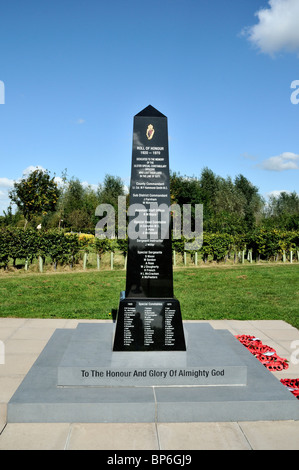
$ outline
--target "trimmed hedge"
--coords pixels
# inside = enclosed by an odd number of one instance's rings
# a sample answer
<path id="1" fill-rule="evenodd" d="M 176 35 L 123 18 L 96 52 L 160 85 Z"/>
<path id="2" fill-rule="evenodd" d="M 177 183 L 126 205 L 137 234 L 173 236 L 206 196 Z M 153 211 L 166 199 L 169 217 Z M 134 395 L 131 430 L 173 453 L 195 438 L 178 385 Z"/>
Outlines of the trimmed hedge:
<path id="1" fill-rule="evenodd" d="M 98 239 L 92 235 L 67 233 L 56 229 L 47 231 L 25 230 L 18 228 L 1 228 L 0 233 L 0 262 L 5 269 L 11 259 L 15 265 L 17 259 L 24 259 L 27 265 L 35 259 L 40 258 L 44 261 L 48 256 L 55 267 L 58 263 L 72 265 L 78 261 L 80 251 L 85 253 L 92 252 L 96 253 L 100 256 L 105 253 L 120 250 L 125 257 L 127 249 L 127 240 L 120 240 Z M 292 251 L 299 253 L 299 231 L 285 231 L 260 229 L 249 234 L 233 236 L 225 233 L 204 233 L 202 246 L 198 252 L 206 262 L 209 257 L 218 262 L 225 259 L 233 254 L 235 258 L 239 253 L 250 254 L 253 259 L 276 260 L 283 257 Z M 173 250 L 179 253 L 183 253 L 186 240 L 173 240 Z"/>

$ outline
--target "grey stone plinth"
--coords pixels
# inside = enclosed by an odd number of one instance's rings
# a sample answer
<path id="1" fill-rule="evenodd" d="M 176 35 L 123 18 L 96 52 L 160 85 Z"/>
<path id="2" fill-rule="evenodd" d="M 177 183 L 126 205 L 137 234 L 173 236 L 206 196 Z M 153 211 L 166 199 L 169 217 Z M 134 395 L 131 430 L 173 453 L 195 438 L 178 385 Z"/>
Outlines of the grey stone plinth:
<path id="1" fill-rule="evenodd" d="M 236 353 L 227 347 L 220 334 L 208 324 L 185 325 L 185 334 L 187 345 L 187 351 L 169 351 L 113 352 L 111 346 L 113 339 L 113 325 L 87 325 L 81 324 L 74 332 L 58 367 L 58 386 L 113 386 L 117 387 L 126 386 L 134 387 L 155 386 L 175 386 L 188 385 L 192 386 L 207 385 L 247 385 L 247 367 Z"/>
<path id="2" fill-rule="evenodd" d="M 187 343 L 191 347 L 186 356 L 158 356 L 148 356 L 148 351 L 139 354 L 111 357 L 113 325 L 82 325 L 76 330 L 63 330 L 57 329 L 8 404 L 7 415 L 8 422 L 166 422 L 291 420 L 299 420 L 299 401 L 243 346 L 227 330 L 214 330 L 201 324 L 189 324 L 185 324 Z M 78 385 L 58 385 L 59 370 L 61 374 L 60 380 L 72 380 L 78 376 L 72 374 L 68 376 L 66 368 L 74 369 L 84 367 L 86 371 L 91 368 L 104 370 L 108 360 L 110 368 L 134 370 L 211 370 L 231 370 L 228 368 L 241 368 L 235 376 L 240 377 L 246 370 L 246 384 L 207 384 L 201 376 L 202 382 L 193 385 L 166 383 L 162 385 L 145 383 L 142 376 L 138 377 L 135 386 L 114 382 L 109 385 L 97 382 L 86 385 L 86 381 Z M 103 334 L 102 356 L 98 354 L 98 328 Z M 208 345 L 211 355 L 202 356 L 200 351 L 206 351 L 206 343 L 210 343 L 212 337 L 218 341 Z M 214 376 L 222 380 L 223 375 Z M 74 352 L 72 362 L 70 354 Z"/>

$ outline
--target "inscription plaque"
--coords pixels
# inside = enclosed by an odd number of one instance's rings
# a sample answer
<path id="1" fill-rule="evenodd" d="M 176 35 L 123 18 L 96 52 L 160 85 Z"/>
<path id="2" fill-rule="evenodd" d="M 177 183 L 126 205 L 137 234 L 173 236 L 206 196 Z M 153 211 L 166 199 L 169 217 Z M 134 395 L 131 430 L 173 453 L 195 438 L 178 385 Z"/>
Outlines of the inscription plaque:
<path id="1" fill-rule="evenodd" d="M 184 334 L 179 301 L 173 297 L 173 281 L 170 221 L 170 186 L 167 117 L 151 106 L 149 106 L 134 117 L 132 160 L 130 192 L 130 203 L 128 213 L 128 252 L 126 286 L 126 290 L 121 296 L 117 317 L 115 336 L 113 350 L 117 351 L 140 350 L 186 350 Z"/>

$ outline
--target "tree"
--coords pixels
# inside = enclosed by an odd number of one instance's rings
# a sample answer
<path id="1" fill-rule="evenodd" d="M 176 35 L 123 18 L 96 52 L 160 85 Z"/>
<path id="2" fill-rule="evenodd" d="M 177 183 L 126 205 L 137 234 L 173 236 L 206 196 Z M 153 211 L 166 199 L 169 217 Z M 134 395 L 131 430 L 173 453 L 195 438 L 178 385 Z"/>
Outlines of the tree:
<path id="1" fill-rule="evenodd" d="M 276 227 L 287 230 L 299 230 L 299 196 L 294 190 L 292 193 L 282 192 L 276 197 L 272 195 L 269 199 L 268 203 L 265 209 L 265 214 L 264 225 L 271 227 L 271 226 Z"/>
<path id="2" fill-rule="evenodd" d="M 96 224 L 98 220 L 96 216 L 95 215 L 95 211 L 99 203 L 99 199 L 97 193 L 91 186 L 88 186 L 84 188 L 84 192 L 82 200 L 82 205 L 83 209 L 88 216 L 89 220 L 89 223 L 85 227 L 89 227 L 89 231 L 94 232 Z"/>
<path id="3" fill-rule="evenodd" d="M 270 196 L 269 201 L 269 206 L 270 214 L 276 216 L 280 217 L 286 215 L 286 214 L 291 215 L 299 215 L 299 195 L 295 191 L 291 192 L 293 193 L 281 192 L 278 197 Z"/>
<path id="4" fill-rule="evenodd" d="M 215 200 L 217 192 L 219 188 L 219 178 L 213 173 L 214 172 L 206 167 L 202 171 L 200 179 L 200 185 L 201 201 L 200 201 L 203 205 L 203 210 L 204 230 L 210 230 L 209 222 L 215 213 Z"/>
<path id="5" fill-rule="evenodd" d="M 111 204 L 116 210 L 118 203 L 118 196 L 125 196 L 124 190 L 124 186 L 122 181 L 120 177 L 116 177 L 111 175 L 106 175 L 104 179 L 103 185 L 99 185 L 98 191 L 99 203 L 102 204 Z"/>
<path id="6" fill-rule="evenodd" d="M 67 222 L 70 227 L 72 231 L 78 232 L 86 229 L 90 232 L 93 228 L 90 223 L 90 219 L 86 211 L 85 211 L 81 209 L 76 209 L 70 213 L 67 218 Z"/>
<path id="7" fill-rule="evenodd" d="M 256 223 L 264 203 L 261 197 L 258 192 L 258 188 L 251 183 L 248 179 L 241 174 L 235 178 L 234 182 L 236 189 L 242 193 L 245 198 L 244 213 L 244 218 L 247 230 L 252 230 Z"/>
<path id="8" fill-rule="evenodd" d="M 98 197 L 95 191 L 89 186 L 85 187 L 78 179 L 71 179 L 65 189 L 60 202 L 60 207 L 61 219 L 63 219 L 63 224 L 73 230 L 78 231 L 87 230 L 88 232 L 93 231 L 96 223 L 95 210 L 98 204 Z"/>
<path id="9" fill-rule="evenodd" d="M 181 207 L 185 204 L 193 204 L 200 203 L 200 183 L 197 177 L 192 177 L 182 176 L 175 172 L 174 172 L 170 174 L 170 186 L 171 202 L 180 205 Z"/>
<path id="10" fill-rule="evenodd" d="M 115 227 L 118 232 L 120 231 L 118 230 L 125 231 L 124 223 L 118 226 L 118 209 L 119 211 L 118 202 L 118 196 L 125 196 L 124 186 L 122 181 L 120 177 L 116 177 L 111 175 L 106 175 L 103 184 L 99 185 L 97 193 L 98 193 L 99 204 L 108 204 L 112 206 L 114 210 L 114 215 Z M 128 207 L 128 196 L 125 202 Z"/>
<path id="11" fill-rule="evenodd" d="M 75 210 L 83 209 L 83 201 L 84 189 L 79 179 L 71 179 L 68 184 L 63 196 L 63 203 L 62 203 L 64 215 L 62 216 L 66 217 Z"/>
<path id="12" fill-rule="evenodd" d="M 26 229 L 27 223 L 31 221 L 34 215 L 46 214 L 55 210 L 59 195 L 59 190 L 55 178 L 51 178 L 47 170 L 36 169 L 29 174 L 27 178 L 22 178 L 19 182 L 15 182 L 13 190 L 9 192 L 9 196 L 12 202 L 15 203 L 24 216 L 25 220 L 25 227 Z"/>
<path id="13" fill-rule="evenodd" d="M 180 174 L 174 172 L 170 174 L 170 188 L 171 204 L 176 204 L 180 207 L 181 217 L 183 216 L 183 208 L 184 204 L 191 204 L 191 230 L 194 230 L 195 226 L 195 204 L 201 204 L 200 191 L 200 183 L 198 178 L 194 177 L 180 176 Z M 173 215 L 175 218 L 175 211 Z"/>

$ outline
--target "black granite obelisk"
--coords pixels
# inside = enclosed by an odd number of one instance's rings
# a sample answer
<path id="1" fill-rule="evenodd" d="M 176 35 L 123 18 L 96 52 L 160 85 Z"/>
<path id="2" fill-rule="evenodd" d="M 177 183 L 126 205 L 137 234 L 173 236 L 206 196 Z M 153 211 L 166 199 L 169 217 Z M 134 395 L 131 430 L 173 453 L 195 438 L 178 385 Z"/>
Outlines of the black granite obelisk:
<path id="1" fill-rule="evenodd" d="M 168 136 L 167 117 L 150 105 L 134 117 L 132 161 L 130 192 L 130 203 L 128 213 L 128 249 L 126 289 L 121 295 L 117 317 L 113 349 L 115 351 L 137 351 L 186 350 L 184 334 L 179 301 L 173 297 L 173 282 L 171 236 L 170 227 L 170 190 Z"/>

